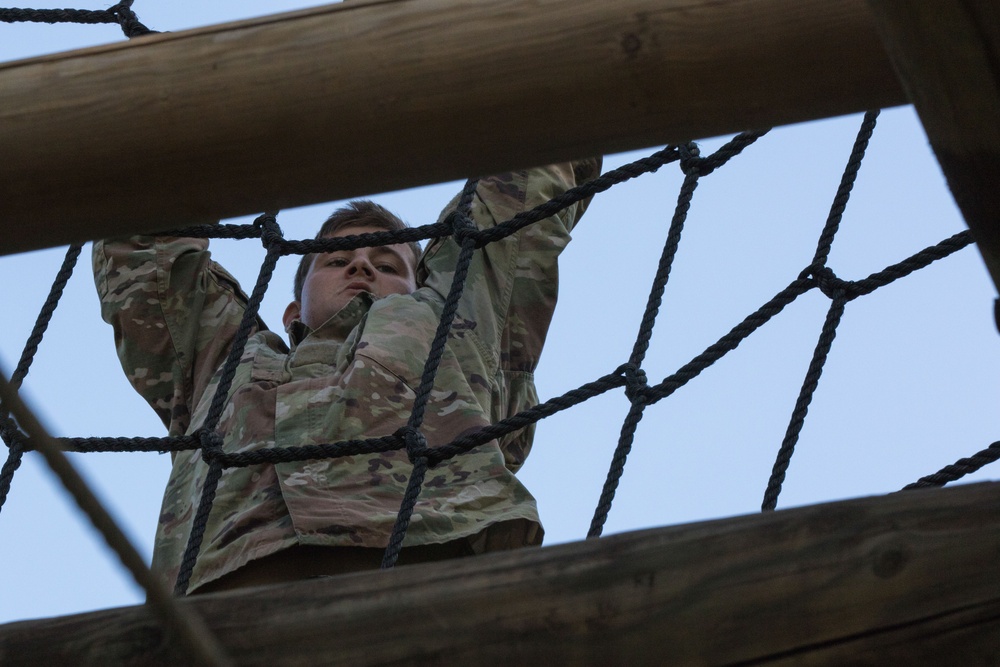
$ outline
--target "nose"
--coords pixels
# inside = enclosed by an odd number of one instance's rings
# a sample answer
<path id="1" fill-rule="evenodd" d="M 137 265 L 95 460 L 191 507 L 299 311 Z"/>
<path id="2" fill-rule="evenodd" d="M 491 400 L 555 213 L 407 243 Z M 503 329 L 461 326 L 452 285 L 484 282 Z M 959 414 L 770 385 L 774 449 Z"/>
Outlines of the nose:
<path id="1" fill-rule="evenodd" d="M 372 265 L 365 256 L 359 253 L 360 254 L 355 254 L 347 268 L 347 275 L 352 276 L 360 274 L 370 278 L 374 277 L 375 273 L 374 267 Z"/>

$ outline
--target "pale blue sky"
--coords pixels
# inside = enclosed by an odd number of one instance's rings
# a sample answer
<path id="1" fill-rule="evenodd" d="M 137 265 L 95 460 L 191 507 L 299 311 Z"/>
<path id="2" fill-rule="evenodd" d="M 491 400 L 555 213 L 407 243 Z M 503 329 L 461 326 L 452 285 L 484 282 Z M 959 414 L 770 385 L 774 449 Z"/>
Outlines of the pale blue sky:
<path id="1" fill-rule="evenodd" d="M 993 287 L 975 249 L 970 248 L 875 294 L 849 304 L 788 474 L 778 508 L 890 492 L 997 440 L 996 406 L 1000 391 L 1000 342 L 992 321 Z M 790 282 L 809 263 L 861 118 L 853 116 L 777 129 L 702 183 L 697 192 L 645 366 L 651 384 L 671 374 Z M 610 533 L 756 512 L 829 302 L 812 291 L 696 380 L 646 411 L 605 532 Z M 600 196 L 582 222 L 562 262 L 562 297 L 537 376 L 543 401 L 612 371 L 629 356 L 682 177 L 672 165 Z M 138 603 L 142 596 L 35 456 L 27 456 L 0 517 L 0 623 Z M 912 108 L 883 112 L 829 264 L 843 278 L 862 278 L 964 228 Z M 161 435 L 163 429 L 146 405 L 131 392 L 117 363 L 110 328 L 101 321 L 85 253 L 25 385 L 26 397 L 56 435 Z M 628 404 L 618 392 L 542 422 L 521 477 L 537 497 L 550 545 L 584 538 Z M 149 555 L 169 459 L 155 454 L 73 456 L 145 555 Z M 65 250 L 58 249 L 0 258 L 1 366 L 11 372 Z M 136 0 L 135 11 L 153 29 L 174 30 L 321 4 L 317 2 Z M 116 26 L 0 25 L 0 62 L 122 39 Z M 412 224 L 429 223 L 460 185 L 451 183 L 376 197 Z M 216 258 L 250 286 L 264 253 L 253 241 L 214 243 Z M 295 258 L 280 261 L 263 309 L 264 320 L 276 327 L 288 299 Z M 279 219 L 288 237 L 308 237 L 336 202 L 282 213 Z M 607 169 L 656 150 L 607 157 Z M 996 465 L 973 476 L 976 481 L 998 477 Z M 722 141 L 703 141 L 706 154 Z"/>

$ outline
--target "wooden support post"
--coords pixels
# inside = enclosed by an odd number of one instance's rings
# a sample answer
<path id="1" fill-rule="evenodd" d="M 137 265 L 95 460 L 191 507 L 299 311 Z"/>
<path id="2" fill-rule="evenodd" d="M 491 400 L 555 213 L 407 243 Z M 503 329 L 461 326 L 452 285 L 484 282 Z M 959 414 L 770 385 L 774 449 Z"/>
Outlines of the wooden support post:
<path id="1" fill-rule="evenodd" d="M 1000 5 L 994 0 L 869 0 L 881 34 L 904 87 L 916 108 L 957 203 L 976 240 L 992 278 L 1000 290 Z"/>
<path id="2" fill-rule="evenodd" d="M 0 215 L 5 231 L 0 253 L 11 253 L 99 237 L 154 230 L 431 183 L 517 167 L 838 115 L 906 102 L 863 0 L 388 0 L 336 5 L 216 27 L 145 37 L 130 42 L 0 65 Z"/>
<path id="3" fill-rule="evenodd" d="M 238 664 L 243 665 L 631 665 L 890 665 L 945 664 L 972 666 L 1000 665 L 1000 577 L 996 577 L 1000 540 L 1000 483 L 898 494 L 631 533 L 577 543 L 376 572 L 187 598 L 181 603 L 196 610 Z M 0 662 L 7 667 L 43 665 L 171 665 L 185 656 L 142 607 L 0 625 Z"/>

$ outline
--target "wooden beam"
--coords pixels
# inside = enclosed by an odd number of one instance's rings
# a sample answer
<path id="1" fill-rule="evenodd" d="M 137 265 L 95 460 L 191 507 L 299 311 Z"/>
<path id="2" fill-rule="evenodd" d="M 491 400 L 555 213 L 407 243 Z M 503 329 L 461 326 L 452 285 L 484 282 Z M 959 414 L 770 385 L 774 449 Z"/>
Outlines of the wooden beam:
<path id="1" fill-rule="evenodd" d="M 6 230 L 0 253 L 11 253 L 98 237 L 153 230 L 437 182 L 511 168 L 838 115 L 906 102 L 862 0 L 379 0 L 331 6 L 0 65 L 0 217 Z"/>
<path id="2" fill-rule="evenodd" d="M 903 85 L 916 108 L 957 203 L 969 226 L 995 283 L 1000 290 L 1000 4 L 993 0 L 869 0 L 878 26 Z"/>
<path id="3" fill-rule="evenodd" d="M 460 560 L 188 598 L 181 603 L 198 611 L 238 664 L 243 665 L 652 665 L 723 664 L 732 665 L 959 664 L 968 666 L 1000 664 L 1000 578 L 996 574 L 1000 542 L 1000 483 L 898 494 L 618 535 L 584 542 Z M 141 606 L 0 626 L 0 662 L 7 667 L 43 665 L 179 665 L 185 658 Z"/>

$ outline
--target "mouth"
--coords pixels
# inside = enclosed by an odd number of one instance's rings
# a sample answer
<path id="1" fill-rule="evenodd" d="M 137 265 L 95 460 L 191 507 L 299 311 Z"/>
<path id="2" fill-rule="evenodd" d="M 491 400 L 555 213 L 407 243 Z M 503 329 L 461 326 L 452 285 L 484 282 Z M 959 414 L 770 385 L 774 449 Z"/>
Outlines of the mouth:
<path id="1" fill-rule="evenodd" d="M 371 291 L 371 287 L 367 283 L 355 281 L 348 284 L 344 289 L 346 290 L 350 290 Z"/>

